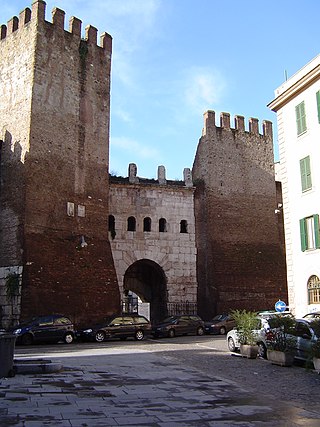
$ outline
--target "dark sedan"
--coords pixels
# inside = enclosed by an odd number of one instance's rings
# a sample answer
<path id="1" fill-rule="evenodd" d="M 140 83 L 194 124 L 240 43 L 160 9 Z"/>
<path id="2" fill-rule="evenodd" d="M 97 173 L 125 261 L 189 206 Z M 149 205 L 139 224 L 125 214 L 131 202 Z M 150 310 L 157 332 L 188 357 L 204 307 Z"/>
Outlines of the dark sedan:
<path id="1" fill-rule="evenodd" d="M 206 334 L 217 334 L 224 335 L 236 326 L 236 323 L 232 317 L 228 314 L 219 314 L 214 317 L 211 321 L 205 321 L 205 330 Z"/>
<path id="2" fill-rule="evenodd" d="M 171 316 L 163 320 L 160 324 L 156 325 L 153 329 L 153 335 L 155 338 L 160 337 L 168 337 L 172 338 L 178 335 L 186 335 L 190 334 L 197 335 L 204 335 L 204 322 L 199 316 L 195 315 L 174 315 L 176 316 Z"/>
<path id="3" fill-rule="evenodd" d="M 84 341 L 95 341 L 100 343 L 108 339 L 114 338 L 125 339 L 130 337 L 139 340 L 144 339 L 145 335 L 151 335 L 151 324 L 145 316 L 137 315 L 124 315 L 122 316 L 118 316 L 112 317 L 96 325 L 85 328 L 77 331 L 77 338 Z"/>
<path id="4" fill-rule="evenodd" d="M 54 314 L 52 315 L 48 315 L 35 317 L 30 320 L 20 324 L 10 331 L 17 337 L 16 342 L 17 344 L 30 345 L 34 343 L 45 342 L 56 342 L 62 341 L 67 344 L 72 343 L 75 335 L 74 326 L 70 319 L 68 317 L 61 315 Z"/>

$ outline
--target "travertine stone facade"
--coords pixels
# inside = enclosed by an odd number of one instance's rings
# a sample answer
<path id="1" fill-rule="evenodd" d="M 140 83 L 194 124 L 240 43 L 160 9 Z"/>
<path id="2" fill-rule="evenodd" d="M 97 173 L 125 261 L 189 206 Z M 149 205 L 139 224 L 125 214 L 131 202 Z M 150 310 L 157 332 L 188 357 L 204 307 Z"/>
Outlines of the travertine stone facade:
<path id="1" fill-rule="evenodd" d="M 229 311 L 230 309 L 241 308 L 256 310 L 271 309 L 279 298 L 287 301 L 286 274 L 283 234 L 279 227 L 280 216 L 274 212 L 278 208 L 279 199 L 276 190 L 273 159 L 272 126 L 271 122 L 263 121 L 263 134 L 259 134 L 259 124 L 257 119 L 249 118 L 249 130 L 245 131 L 245 124 L 243 116 L 236 116 L 234 129 L 230 124 L 230 114 L 221 113 L 220 126 L 216 126 L 214 111 L 208 111 L 204 116 L 204 128 L 197 150 L 192 172 L 194 182 L 197 187 L 195 202 L 196 229 L 198 257 L 199 309 L 205 318 L 217 312 Z M 206 301 L 212 301 L 211 307 Z"/>
<path id="2" fill-rule="evenodd" d="M 150 260 L 160 267 L 164 274 L 164 278 L 166 291 L 164 295 L 166 302 L 184 302 L 197 303 L 196 254 L 194 208 L 194 187 L 189 185 L 187 188 L 185 181 L 164 181 L 165 171 L 163 165 L 158 171 L 158 180 L 145 180 L 140 178 L 138 183 L 129 183 L 129 179 L 119 179 L 111 176 L 109 213 L 115 218 L 115 236 L 111 244 L 120 290 L 123 294 L 125 277 L 129 267 L 139 261 Z M 155 302 L 145 297 L 149 294 L 148 288 L 154 285 L 150 282 L 141 288 L 139 296 L 151 303 Z M 128 231 L 128 217 L 134 217 L 136 221 L 135 231 Z M 151 231 L 144 231 L 144 218 L 151 218 Z M 165 231 L 159 231 L 159 223 L 160 219 L 165 219 Z M 181 232 L 181 220 L 186 226 L 186 232 Z M 129 171 L 135 169 L 130 164 Z M 185 174 L 190 178 L 190 172 Z"/>

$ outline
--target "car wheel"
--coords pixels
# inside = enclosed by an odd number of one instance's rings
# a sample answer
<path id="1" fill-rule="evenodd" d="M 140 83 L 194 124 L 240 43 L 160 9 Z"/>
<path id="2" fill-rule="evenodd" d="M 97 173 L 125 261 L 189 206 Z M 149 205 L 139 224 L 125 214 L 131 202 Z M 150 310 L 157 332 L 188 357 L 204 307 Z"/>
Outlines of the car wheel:
<path id="1" fill-rule="evenodd" d="M 21 343 L 24 345 L 31 345 L 33 342 L 33 336 L 29 333 L 27 333 L 23 335 L 21 339 Z"/>
<path id="2" fill-rule="evenodd" d="M 102 331 L 97 331 L 95 335 L 95 341 L 100 343 L 104 341 L 105 339 L 105 333 Z"/>
<path id="3" fill-rule="evenodd" d="M 266 359 L 267 357 L 267 350 L 265 344 L 263 342 L 259 342 L 261 343 L 258 343 L 258 357 Z"/>
<path id="4" fill-rule="evenodd" d="M 236 350 L 235 343 L 232 337 L 229 337 L 228 342 L 228 347 L 231 352 L 235 352 Z"/>
<path id="5" fill-rule="evenodd" d="M 168 337 L 170 338 L 174 338 L 175 336 L 175 330 L 174 329 L 170 329 L 168 332 Z"/>
<path id="6" fill-rule="evenodd" d="M 219 331 L 220 336 L 221 335 L 225 335 L 226 333 L 226 328 L 225 327 L 221 327 Z"/>
<path id="7" fill-rule="evenodd" d="M 204 329 L 202 327 L 198 327 L 197 332 L 196 331 L 197 335 L 201 336 L 204 335 Z"/>
<path id="8" fill-rule="evenodd" d="M 142 340 L 143 340 L 144 336 L 144 332 L 141 330 L 137 330 L 139 331 L 136 331 L 135 335 L 135 339 L 139 341 Z"/>
<path id="9" fill-rule="evenodd" d="M 64 343 L 69 344 L 70 344 L 74 341 L 74 337 L 72 333 L 66 333 L 64 337 Z"/>

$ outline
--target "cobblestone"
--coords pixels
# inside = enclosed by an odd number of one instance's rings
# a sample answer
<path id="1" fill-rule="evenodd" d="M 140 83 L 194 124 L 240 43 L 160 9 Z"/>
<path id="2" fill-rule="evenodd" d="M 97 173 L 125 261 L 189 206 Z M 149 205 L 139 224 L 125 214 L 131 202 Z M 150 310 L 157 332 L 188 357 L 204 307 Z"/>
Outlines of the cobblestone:
<path id="1" fill-rule="evenodd" d="M 39 358 L 41 352 L 51 359 L 60 360 L 65 368 L 62 372 L 48 374 L 18 375 L 14 378 L 0 379 L 0 426 L 32 427 L 52 425 L 67 427 L 125 426 L 176 427 L 219 427 L 223 426 L 258 427 L 280 427 L 319 426 L 320 410 L 315 404 L 316 398 L 309 395 L 319 391 L 319 375 L 300 367 L 286 368 L 274 366 L 264 360 L 250 360 L 231 355 L 223 349 L 225 343 L 221 339 L 184 337 L 171 341 L 122 342 L 96 346 L 54 347 L 33 348 L 27 353 Z"/>

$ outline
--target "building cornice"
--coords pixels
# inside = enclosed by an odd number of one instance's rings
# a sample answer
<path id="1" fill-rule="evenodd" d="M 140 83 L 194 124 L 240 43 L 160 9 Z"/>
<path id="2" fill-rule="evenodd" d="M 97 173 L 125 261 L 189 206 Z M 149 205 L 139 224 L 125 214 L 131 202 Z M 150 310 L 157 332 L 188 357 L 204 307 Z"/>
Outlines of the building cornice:
<path id="1" fill-rule="evenodd" d="M 319 64 L 311 70 L 306 74 L 298 80 L 294 82 L 278 96 L 272 101 L 267 105 L 271 110 L 276 112 L 290 101 L 299 94 L 309 87 L 316 81 L 320 79 L 320 64 Z M 284 84 L 290 83 L 290 80 Z"/>

